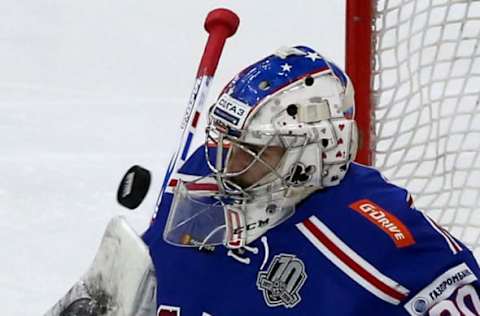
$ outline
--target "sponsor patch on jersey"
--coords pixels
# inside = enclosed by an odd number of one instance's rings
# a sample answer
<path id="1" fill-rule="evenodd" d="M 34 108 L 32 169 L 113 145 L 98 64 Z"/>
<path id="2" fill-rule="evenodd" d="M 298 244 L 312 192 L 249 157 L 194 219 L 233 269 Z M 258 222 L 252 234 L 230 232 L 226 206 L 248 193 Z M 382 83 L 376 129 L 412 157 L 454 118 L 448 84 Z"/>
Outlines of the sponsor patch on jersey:
<path id="1" fill-rule="evenodd" d="M 416 243 L 410 231 L 398 218 L 375 203 L 367 199 L 363 199 L 351 204 L 350 208 L 354 210 L 382 230 L 392 239 L 396 247 L 399 248 L 407 247 Z"/>
<path id="2" fill-rule="evenodd" d="M 463 263 L 448 270 L 437 278 L 406 303 L 404 307 L 410 315 L 418 316 L 423 315 L 434 305 L 450 297 L 455 290 L 464 285 L 469 284 L 477 280 L 476 276 L 466 264 Z"/>
<path id="3" fill-rule="evenodd" d="M 267 305 L 271 307 L 283 306 L 287 308 L 292 308 L 298 304 L 301 300 L 299 293 L 300 290 L 304 284 L 307 277 L 303 261 L 293 255 L 287 254 L 281 254 L 274 257 L 267 271 L 260 271 L 257 280 L 257 288 L 262 291 Z"/>
<path id="4" fill-rule="evenodd" d="M 213 115 L 215 118 L 228 125 L 237 128 L 241 128 L 251 109 L 248 105 L 237 100 L 233 98 L 226 94 L 223 94 L 218 100 L 215 105 L 213 109 Z"/>

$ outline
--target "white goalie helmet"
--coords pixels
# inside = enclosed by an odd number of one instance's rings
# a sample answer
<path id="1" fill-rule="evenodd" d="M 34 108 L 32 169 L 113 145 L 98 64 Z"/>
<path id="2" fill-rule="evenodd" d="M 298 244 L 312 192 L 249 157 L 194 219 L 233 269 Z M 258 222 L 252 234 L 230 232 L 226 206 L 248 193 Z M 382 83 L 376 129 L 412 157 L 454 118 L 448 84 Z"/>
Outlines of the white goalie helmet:
<path id="1" fill-rule="evenodd" d="M 357 129 L 354 119 L 354 92 L 349 77 L 334 64 L 310 48 L 300 47 L 284 48 L 245 69 L 227 85 L 214 105 L 210 108 L 205 149 L 207 163 L 212 174 L 177 187 L 165 235 L 167 241 L 183 245 L 208 245 L 223 244 L 230 248 L 243 247 L 292 215 L 296 204 L 316 190 L 339 184 L 355 157 L 357 149 Z M 216 183 L 216 189 L 211 192 L 190 190 L 194 183 Z M 197 209 L 196 213 L 184 212 L 186 208 Z M 197 231 L 185 233 L 188 229 Z"/>

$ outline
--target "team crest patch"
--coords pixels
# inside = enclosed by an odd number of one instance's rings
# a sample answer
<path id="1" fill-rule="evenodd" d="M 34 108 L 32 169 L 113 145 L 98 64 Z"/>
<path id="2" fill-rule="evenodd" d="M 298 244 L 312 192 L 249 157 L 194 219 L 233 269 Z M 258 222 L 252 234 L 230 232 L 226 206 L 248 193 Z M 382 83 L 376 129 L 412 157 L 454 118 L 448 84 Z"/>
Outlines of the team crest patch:
<path id="1" fill-rule="evenodd" d="M 274 257 L 267 271 L 260 271 L 257 280 L 257 288 L 262 291 L 267 305 L 271 307 L 283 306 L 287 308 L 292 308 L 300 302 L 301 298 L 299 292 L 304 284 L 307 277 L 305 269 L 304 263 L 294 255 L 286 254 L 281 254 Z"/>

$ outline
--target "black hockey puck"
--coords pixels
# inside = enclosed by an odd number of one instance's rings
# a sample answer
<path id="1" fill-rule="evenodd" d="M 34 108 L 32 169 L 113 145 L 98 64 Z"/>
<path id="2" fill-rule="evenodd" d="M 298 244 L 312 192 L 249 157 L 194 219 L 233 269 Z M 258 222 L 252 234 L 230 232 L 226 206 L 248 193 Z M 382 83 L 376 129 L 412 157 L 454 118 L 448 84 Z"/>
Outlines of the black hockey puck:
<path id="1" fill-rule="evenodd" d="M 146 169 L 138 165 L 134 165 L 129 169 L 123 177 L 118 188 L 117 195 L 117 200 L 121 205 L 126 207 L 130 209 L 134 209 L 138 207 L 142 202 L 148 192 L 151 181 L 151 177 L 150 172 Z"/>

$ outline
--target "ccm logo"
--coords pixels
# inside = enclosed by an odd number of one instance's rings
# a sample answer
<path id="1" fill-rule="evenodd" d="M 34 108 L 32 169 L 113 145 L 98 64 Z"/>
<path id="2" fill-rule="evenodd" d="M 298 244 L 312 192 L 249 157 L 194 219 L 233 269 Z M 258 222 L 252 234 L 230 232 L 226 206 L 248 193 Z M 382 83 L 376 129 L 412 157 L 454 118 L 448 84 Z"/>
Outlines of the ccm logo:
<path id="1" fill-rule="evenodd" d="M 261 220 L 261 219 L 257 222 L 251 223 L 247 225 L 244 227 L 238 227 L 233 230 L 233 234 L 235 235 L 240 234 L 246 230 L 247 231 L 253 230 L 259 228 L 261 228 L 269 224 L 269 218 L 268 218 L 264 220 Z"/>
<path id="2" fill-rule="evenodd" d="M 375 203 L 367 199 L 363 199 L 353 203 L 350 207 L 386 233 L 394 242 L 397 248 L 407 247 L 416 243 L 410 231 L 399 219 Z"/>

